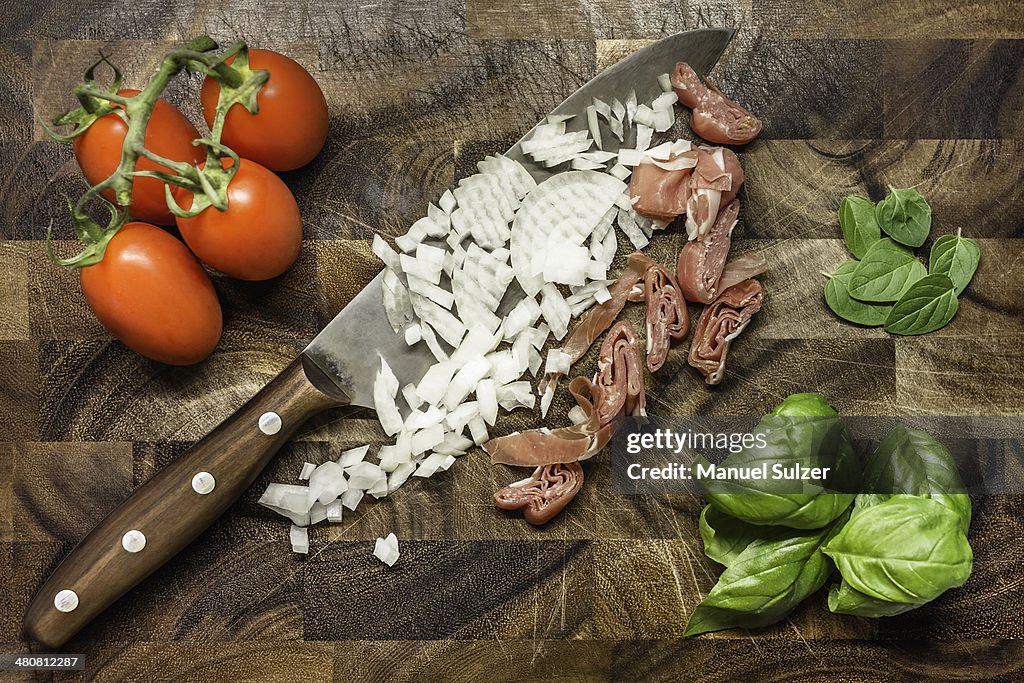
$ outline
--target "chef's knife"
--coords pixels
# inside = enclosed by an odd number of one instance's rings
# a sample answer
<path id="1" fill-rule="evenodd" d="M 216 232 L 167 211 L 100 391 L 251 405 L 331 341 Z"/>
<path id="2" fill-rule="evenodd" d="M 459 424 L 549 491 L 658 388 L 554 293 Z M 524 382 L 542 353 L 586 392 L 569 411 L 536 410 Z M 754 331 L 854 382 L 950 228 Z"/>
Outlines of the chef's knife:
<path id="1" fill-rule="evenodd" d="M 92 530 L 51 575 L 32 601 L 24 622 L 29 635 L 46 646 L 58 648 L 109 605 L 166 562 L 210 526 L 255 479 L 286 440 L 311 416 L 326 409 L 347 405 L 373 407 L 372 388 L 380 356 L 386 359 L 402 385 L 417 381 L 435 360 L 423 344 L 407 347 L 403 334 L 395 334 L 382 307 L 381 278 L 379 274 L 344 308 L 284 371 L 201 441 L 137 489 Z M 700 29 L 672 35 L 636 52 L 603 71 L 559 105 L 551 114 L 582 114 L 593 98 L 622 100 L 634 89 L 640 102 L 649 102 L 660 93 L 657 76 L 671 72 L 677 61 L 687 61 L 698 74 L 706 74 L 717 61 L 733 35 L 732 29 Z M 517 143 L 506 154 L 524 164 L 539 182 L 552 173 L 524 159 Z M 568 123 L 569 131 L 586 126 L 584 115 Z"/>

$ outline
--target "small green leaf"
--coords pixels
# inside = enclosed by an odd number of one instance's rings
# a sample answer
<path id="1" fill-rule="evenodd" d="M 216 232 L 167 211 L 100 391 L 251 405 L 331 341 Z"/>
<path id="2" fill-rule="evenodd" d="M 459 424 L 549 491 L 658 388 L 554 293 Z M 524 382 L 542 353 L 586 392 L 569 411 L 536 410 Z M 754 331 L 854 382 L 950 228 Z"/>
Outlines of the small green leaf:
<path id="1" fill-rule="evenodd" d="M 897 189 L 890 186 L 890 194 L 875 206 L 875 217 L 879 227 L 897 242 L 912 247 L 919 247 L 924 243 L 931 229 L 931 208 L 923 197 L 914 189 Z"/>
<path id="2" fill-rule="evenodd" d="M 824 293 L 826 302 L 832 311 L 841 318 L 854 323 L 870 327 L 877 327 L 883 325 L 892 306 L 886 303 L 873 303 L 860 301 L 851 297 L 849 290 L 851 277 L 859 262 L 854 260 L 850 260 L 840 265 L 829 277 Z"/>
<path id="3" fill-rule="evenodd" d="M 760 538 L 775 538 L 785 533 L 785 529 L 773 526 L 760 526 L 746 523 L 707 505 L 702 510 L 699 521 L 699 528 L 706 556 L 724 566 L 728 566 L 754 541 Z"/>
<path id="4" fill-rule="evenodd" d="M 937 239 L 931 249 L 929 257 L 929 274 L 946 274 L 952 282 L 957 296 L 961 294 L 974 276 L 980 261 L 980 250 L 977 242 L 971 239 L 961 237 L 959 230 L 957 235 L 945 235 Z"/>
<path id="5" fill-rule="evenodd" d="M 889 313 L 884 326 L 887 331 L 894 334 L 907 335 L 924 334 L 939 329 L 949 323 L 959 309 L 954 286 L 949 277 L 943 274 L 934 274 L 922 278 L 913 284 L 902 296 Z"/>
<path id="6" fill-rule="evenodd" d="M 927 275 L 925 267 L 915 256 L 912 251 L 888 238 L 884 238 L 874 243 L 853 271 L 849 279 L 849 293 L 853 298 L 868 302 L 886 303 L 896 301 L 916 282 Z"/>
<path id="7" fill-rule="evenodd" d="M 897 603 L 877 599 L 860 592 L 850 586 L 844 578 L 840 583 L 831 585 L 828 596 L 828 609 L 834 613 L 876 618 L 881 617 L 895 616 L 920 607 L 922 603 Z"/>
<path id="8" fill-rule="evenodd" d="M 875 204 L 865 197 L 856 195 L 851 195 L 844 198 L 841 204 L 839 212 L 840 225 L 847 245 L 852 254 L 857 258 L 863 258 L 870 246 L 881 238 L 880 228 L 875 218 Z"/>

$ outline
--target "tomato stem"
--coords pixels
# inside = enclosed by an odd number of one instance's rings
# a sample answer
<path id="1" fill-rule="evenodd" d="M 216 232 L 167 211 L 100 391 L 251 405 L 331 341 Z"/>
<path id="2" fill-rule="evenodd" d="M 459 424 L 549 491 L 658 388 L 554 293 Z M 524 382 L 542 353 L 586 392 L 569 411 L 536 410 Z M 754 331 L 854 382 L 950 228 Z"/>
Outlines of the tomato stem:
<path id="1" fill-rule="evenodd" d="M 138 94 L 131 96 L 120 95 L 121 73 L 103 54 L 87 70 L 73 91 L 81 106 L 52 119 L 55 126 L 73 125 L 69 134 L 58 134 L 39 120 L 45 131 L 55 139 L 67 141 L 83 133 L 99 118 L 116 112 L 128 125 L 118 166 L 111 175 L 87 190 L 70 209 L 73 226 L 79 238 L 86 246 L 82 252 L 70 259 L 59 259 L 53 254 L 49 228 L 47 232 L 48 252 L 56 263 L 76 267 L 91 265 L 101 260 L 107 243 L 127 220 L 134 178 L 141 176 L 153 177 L 167 183 L 165 194 L 169 210 L 176 216 L 187 217 L 196 215 L 210 206 L 222 211 L 228 208 L 227 188 L 240 163 L 238 155 L 220 143 L 225 118 L 229 109 L 238 103 L 254 114 L 258 111 L 257 94 L 269 77 L 269 72 L 249 69 L 247 45 L 242 41 L 236 41 L 220 54 L 210 54 L 219 46 L 210 36 L 199 36 L 166 53 L 158 69 Z M 201 72 L 217 80 L 221 89 L 211 136 L 193 141 L 207 148 L 207 159 L 203 168 L 166 158 L 145 147 L 145 133 L 156 104 L 170 83 L 184 69 Z M 110 211 L 110 220 L 103 228 L 90 217 L 87 207 L 98 198 Z M 185 211 L 173 197 L 170 184 L 193 192 L 192 206 Z M 103 63 L 113 70 L 113 81 L 104 89 L 96 84 L 95 71 Z M 136 171 L 140 156 L 163 167 L 167 171 Z M 112 190 L 117 207 L 103 198 L 102 192 Z M 229 166 L 220 162 L 225 155 L 234 161 Z M 235 62 L 229 66 L 226 60 L 233 57 Z"/>

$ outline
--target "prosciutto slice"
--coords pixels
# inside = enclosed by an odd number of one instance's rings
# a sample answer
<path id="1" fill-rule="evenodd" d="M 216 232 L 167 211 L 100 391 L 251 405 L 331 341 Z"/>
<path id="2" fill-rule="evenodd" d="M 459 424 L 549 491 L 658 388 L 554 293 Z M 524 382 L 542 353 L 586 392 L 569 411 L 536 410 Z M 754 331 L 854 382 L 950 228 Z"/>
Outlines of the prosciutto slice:
<path id="1" fill-rule="evenodd" d="M 574 364 L 586 354 L 596 339 L 612 325 L 624 307 L 635 285 L 641 283 L 647 270 L 657 264 L 651 259 L 638 251 L 628 255 L 626 269 L 613 284 L 609 286 L 610 299 L 592 307 L 579 319 L 562 346 L 562 352 L 570 356 L 570 364 Z M 542 415 L 546 413 L 546 409 L 552 399 L 556 388 L 561 377 L 561 373 L 547 373 L 540 383 Z"/>
<path id="2" fill-rule="evenodd" d="M 506 510 L 522 510 L 525 520 L 534 525 L 543 525 L 558 514 L 576 495 L 583 485 L 584 475 L 582 466 L 577 462 L 559 463 L 540 466 L 527 478 L 504 487 L 494 494 L 496 507 Z"/>
<path id="3" fill-rule="evenodd" d="M 736 196 L 744 180 L 744 175 L 738 159 L 732 151 L 724 148 L 707 148 L 701 147 L 697 149 L 698 161 L 691 175 L 690 194 L 687 204 L 687 214 L 686 227 L 689 240 L 702 239 L 710 230 L 718 216 L 720 207 L 728 205 Z"/>
<path id="4" fill-rule="evenodd" d="M 601 425 L 609 423 L 616 417 L 624 415 L 645 415 L 645 401 L 644 382 L 639 345 L 634 327 L 629 321 L 623 320 L 613 326 L 602 343 L 598 360 L 598 370 L 594 378 L 596 411 Z"/>
<path id="5" fill-rule="evenodd" d="M 716 385 L 721 382 L 725 372 L 727 357 L 731 344 L 744 330 L 752 318 L 761 309 L 764 293 L 761 285 L 756 279 L 747 279 L 727 289 L 712 303 L 706 306 L 699 319 L 689 354 L 689 363 L 703 374 L 708 385 Z"/>
<path id="6" fill-rule="evenodd" d="M 677 270 L 678 281 L 686 300 L 708 304 L 715 300 L 720 292 L 719 285 L 731 245 L 731 234 L 737 222 L 739 207 L 739 200 L 733 200 L 720 211 L 716 220 L 707 234 L 701 239 L 689 241 L 685 244 L 679 255 Z"/>
<path id="7" fill-rule="evenodd" d="M 690 127 L 699 136 L 713 143 L 739 145 L 749 143 L 761 132 L 762 124 L 754 115 L 726 96 L 707 79 L 702 81 L 686 62 L 678 62 L 670 77 L 671 83 L 681 104 L 691 109 Z"/>
<path id="8" fill-rule="evenodd" d="M 662 169 L 649 159 L 634 167 L 629 190 L 631 197 L 640 197 L 633 206 L 636 212 L 649 218 L 669 220 L 686 213 L 690 192 L 691 169 L 671 170 Z"/>
<path id="9" fill-rule="evenodd" d="M 647 367 L 653 373 L 664 365 L 672 342 L 684 340 L 689 331 L 689 316 L 685 300 L 676 282 L 675 278 L 664 266 L 656 265 L 648 270 L 644 279 L 644 294 L 646 308 Z"/>
<path id="10" fill-rule="evenodd" d="M 602 424 L 595 403 L 600 401 L 598 390 L 592 381 L 584 377 L 575 377 L 568 388 L 587 417 L 584 421 L 576 425 L 554 429 L 543 428 L 515 433 L 493 439 L 483 444 L 483 449 L 491 458 L 492 464 L 501 464 L 536 467 L 549 464 L 574 462 L 590 458 L 604 448 L 613 434 L 613 423 Z"/>

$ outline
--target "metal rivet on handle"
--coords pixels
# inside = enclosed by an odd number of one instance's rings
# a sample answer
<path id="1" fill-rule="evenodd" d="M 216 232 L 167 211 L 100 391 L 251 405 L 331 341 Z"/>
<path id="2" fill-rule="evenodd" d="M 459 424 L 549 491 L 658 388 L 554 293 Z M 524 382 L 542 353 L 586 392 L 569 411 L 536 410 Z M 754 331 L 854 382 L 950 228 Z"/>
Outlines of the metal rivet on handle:
<path id="1" fill-rule="evenodd" d="M 146 537 L 140 530 L 130 530 L 123 535 L 122 540 L 122 547 L 127 551 L 131 553 L 137 553 L 144 549 L 146 542 Z"/>
<path id="2" fill-rule="evenodd" d="M 193 476 L 191 484 L 194 491 L 202 496 L 210 493 L 214 490 L 216 483 L 214 476 L 210 473 L 202 470 Z"/>
<path id="3" fill-rule="evenodd" d="M 54 599 L 54 604 L 57 610 L 61 612 L 70 612 L 76 609 L 79 604 L 79 599 L 77 594 L 73 590 L 65 589 L 58 592 Z"/>
<path id="4" fill-rule="evenodd" d="M 271 435 L 277 434 L 280 430 L 282 426 L 282 420 L 278 414 L 274 412 L 266 412 L 260 416 L 258 423 L 260 429 L 264 434 Z"/>

